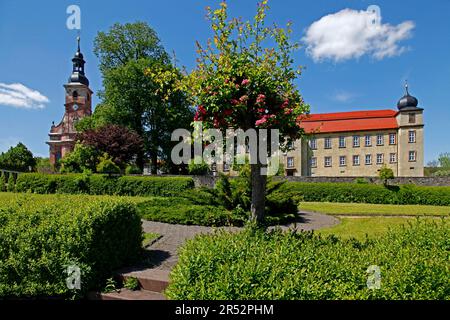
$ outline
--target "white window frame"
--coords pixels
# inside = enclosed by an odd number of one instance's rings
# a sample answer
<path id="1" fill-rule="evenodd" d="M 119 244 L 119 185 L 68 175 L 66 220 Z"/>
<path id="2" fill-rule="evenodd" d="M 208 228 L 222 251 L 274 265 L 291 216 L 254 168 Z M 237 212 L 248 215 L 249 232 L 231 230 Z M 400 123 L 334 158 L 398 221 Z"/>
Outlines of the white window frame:
<path id="1" fill-rule="evenodd" d="M 409 130 L 408 135 L 408 142 L 411 143 L 416 143 L 416 131 L 414 130 Z"/>
<path id="2" fill-rule="evenodd" d="M 340 156 L 339 159 L 339 165 L 342 167 L 346 166 L 346 156 Z"/>
<path id="3" fill-rule="evenodd" d="M 345 148 L 346 146 L 346 141 L 345 136 L 340 136 L 339 139 L 339 148 Z"/>
<path id="4" fill-rule="evenodd" d="M 409 151 L 408 157 L 408 161 L 411 162 L 416 162 L 417 160 L 417 152 L 415 151 Z M 413 157 L 410 156 L 413 155 Z"/>
<path id="5" fill-rule="evenodd" d="M 310 148 L 313 150 L 317 150 L 317 139 L 315 138 L 311 138 L 309 141 Z"/>
<path id="6" fill-rule="evenodd" d="M 372 145 L 372 136 L 370 135 L 366 135 L 365 138 L 365 146 L 367 147 L 371 147 Z"/>
<path id="7" fill-rule="evenodd" d="M 324 167 L 332 167 L 332 157 L 330 156 L 325 156 L 324 159 Z M 329 164 L 327 164 L 327 160 L 329 160 Z"/>
<path id="8" fill-rule="evenodd" d="M 360 156 L 358 155 L 353 155 L 352 160 L 353 166 L 359 166 L 360 164 Z"/>
<path id="9" fill-rule="evenodd" d="M 382 134 L 377 134 L 377 146 L 383 146 L 384 144 L 384 135 Z"/>
<path id="10" fill-rule="evenodd" d="M 378 153 L 376 156 L 376 163 L 379 164 L 383 164 L 384 162 L 384 154 L 382 153 Z M 381 156 L 381 161 L 379 161 L 379 156 Z"/>
<path id="11" fill-rule="evenodd" d="M 324 140 L 324 148 L 327 149 L 331 149 L 332 147 L 332 142 L 331 137 L 325 137 Z"/>
<path id="12" fill-rule="evenodd" d="M 397 140 L 396 133 L 390 133 L 389 136 L 389 144 L 391 145 L 395 145 Z"/>
<path id="13" fill-rule="evenodd" d="M 311 162 L 310 164 L 311 168 L 316 168 L 317 166 L 317 157 L 313 157 L 311 158 Z"/>
<path id="14" fill-rule="evenodd" d="M 372 165 L 372 154 L 366 154 L 365 157 L 365 165 Z M 369 161 L 366 160 L 370 159 L 369 160 Z"/>
<path id="15" fill-rule="evenodd" d="M 294 168 L 295 166 L 295 161 L 294 157 L 287 157 L 287 161 L 286 162 L 287 168 Z M 291 164 L 289 163 L 292 162 Z"/>
<path id="16" fill-rule="evenodd" d="M 389 156 L 389 163 L 397 163 L 397 155 L 394 151 L 393 153 L 390 153 Z"/>
<path id="17" fill-rule="evenodd" d="M 353 147 L 360 147 L 360 136 L 355 135 L 354 137 L 353 135 Z"/>

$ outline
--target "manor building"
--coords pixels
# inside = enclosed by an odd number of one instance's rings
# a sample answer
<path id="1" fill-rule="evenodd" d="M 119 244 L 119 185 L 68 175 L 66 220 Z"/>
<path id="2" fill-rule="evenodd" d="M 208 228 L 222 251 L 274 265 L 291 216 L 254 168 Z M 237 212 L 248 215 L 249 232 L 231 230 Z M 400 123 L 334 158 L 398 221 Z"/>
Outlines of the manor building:
<path id="1" fill-rule="evenodd" d="M 89 81 L 85 74 L 85 61 L 83 55 L 80 50 L 80 39 L 78 36 L 78 48 L 72 60 L 73 65 L 72 72 L 68 80 L 68 83 L 64 85 L 65 91 L 65 113 L 60 123 L 56 125 L 52 124 L 49 135 L 49 141 L 45 142 L 49 145 L 50 153 L 50 161 L 53 166 L 57 164 L 60 159 L 73 150 L 77 133 L 75 127 L 75 123 L 81 118 L 92 115 L 92 91 L 89 87 Z"/>
<path id="2" fill-rule="evenodd" d="M 376 110 L 313 114 L 303 116 L 301 126 L 307 134 L 305 138 L 295 141 L 290 147 L 288 151 L 283 153 L 281 158 L 286 176 L 356 177 L 363 177 L 378 176 L 380 170 L 384 165 L 392 169 L 396 177 L 420 177 L 424 175 L 424 132 L 423 109 L 418 106 L 418 100 L 409 94 L 408 85 L 406 85 L 406 94 L 398 101 L 397 110 Z M 231 166 L 224 163 L 218 170 L 225 172 L 230 172 Z"/>
<path id="3" fill-rule="evenodd" d="M 332 177 L 343 176 L 357 177 L 370 176 L 377 176 L 381 167 L 385 165 L 393 170 L 395 176 L 402 177 L 421 177 L 424 173 L 424 132 L 423 109 L 418 107 L 418 100 L 409 94 L 408 88 L 406 84 L 406 94 L 398 101 L 397 110 L 378 110 L 345 112 L 307 115 L 302 121 L 302 126 L 309 138 L 296 141 L 291 149 L 283 155 L 284 166 L 286 175 L 297 176 L 328 176 Z"/>

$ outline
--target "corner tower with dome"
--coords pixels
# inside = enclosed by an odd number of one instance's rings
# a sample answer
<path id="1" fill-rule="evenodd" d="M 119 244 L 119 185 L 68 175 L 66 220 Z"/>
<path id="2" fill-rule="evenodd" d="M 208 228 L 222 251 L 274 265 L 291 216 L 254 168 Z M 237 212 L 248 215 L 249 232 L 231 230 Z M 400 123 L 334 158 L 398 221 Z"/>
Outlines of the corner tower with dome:
<path id="1" fill-rule="evenodd" d="M 66 84 L 64 85 L 65 91 L 65 112 L 60 124 L 53 123 L 50 130 L 48 144 L 50 148 L 50 161 L 53 166 L 57 164 L 59 160 L 74 149 L 76 134 L 75 123 L 81 118 L 92 115 L 92 91 L 89 87 L 89 81 L 85 74 L 85 61 L 80 49 L 80 39 L 78 36 L 77 41 L 78 43 L 77 50 L 72 60 L 73 66 L 72 72 Z"/>

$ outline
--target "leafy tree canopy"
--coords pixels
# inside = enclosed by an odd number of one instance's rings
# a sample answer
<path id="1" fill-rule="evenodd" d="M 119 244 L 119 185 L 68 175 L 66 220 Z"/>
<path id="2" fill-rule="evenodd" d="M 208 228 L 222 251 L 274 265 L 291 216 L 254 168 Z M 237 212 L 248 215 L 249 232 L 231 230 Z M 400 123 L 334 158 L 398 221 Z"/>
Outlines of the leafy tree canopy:
<path id="1" fill-rule="evenodd" d="M 36 165 L 36 161 L 33 156 L 32 152 L 22 143 L 18 143 L 15 147 L 11 147 L 7 152 L 0 154 L 0 168 L 3 169 L 24 172 L 32 171 Z"/>

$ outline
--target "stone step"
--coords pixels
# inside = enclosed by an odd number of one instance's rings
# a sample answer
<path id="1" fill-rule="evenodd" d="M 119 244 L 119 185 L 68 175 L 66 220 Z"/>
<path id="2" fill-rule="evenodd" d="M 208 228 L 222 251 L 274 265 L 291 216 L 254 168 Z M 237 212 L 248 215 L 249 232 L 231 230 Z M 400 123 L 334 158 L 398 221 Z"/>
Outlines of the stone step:
<path id="1" fill-rule="evenodd" d="M 145 270 L 125 272 L 119 274 L 120 278 L 124 281 L 128 278 L 137 278 L 141 288 L 148 291 L 154 292 L 163 293 L 167 287 L 169 283 L 169 276 L 170 272 L 169 270 L 151 269 L 145 269 Z"/>
<path id="2" fill-rule="evenodd" d="M 103 293 L 92 293 L 89 295 L 89 299 L 94 300 L 167 300 L 165 296 L 162 293 L 145 290 L 138 290 L 134 291 L 126 289 L 121 289 L 117 292 Z"/>

